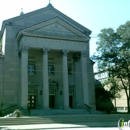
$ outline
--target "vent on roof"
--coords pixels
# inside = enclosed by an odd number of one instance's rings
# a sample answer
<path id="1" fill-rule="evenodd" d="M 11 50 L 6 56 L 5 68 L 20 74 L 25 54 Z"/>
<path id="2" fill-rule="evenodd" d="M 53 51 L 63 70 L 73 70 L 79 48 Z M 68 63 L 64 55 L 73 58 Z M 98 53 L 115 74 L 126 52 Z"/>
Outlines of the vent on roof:
<path id="1" fill-rule="evenodd" d="M 23 13 L 23 9 L 21 7 L 21 11 L 20 15 L 21 15 L 25 14 Z"/>

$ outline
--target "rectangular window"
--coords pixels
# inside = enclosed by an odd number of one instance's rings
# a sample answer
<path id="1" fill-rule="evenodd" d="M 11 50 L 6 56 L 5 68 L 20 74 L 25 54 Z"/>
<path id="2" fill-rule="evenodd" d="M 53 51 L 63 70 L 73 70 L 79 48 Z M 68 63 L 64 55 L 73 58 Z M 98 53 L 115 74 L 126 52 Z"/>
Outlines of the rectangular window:
<path id="1" fill-rule="evenodd" d="M 124 111 L 124 107 L 117 107 L 117 111 Z"/>
<path id="2" fill-rule="evenodd" d="M 68 66 L 68 76 L 71 76 L 72 74 L 72 67 L 70 66 Z"/>
<path id="3" fill-rule="evenodd" d="M 54 65 L 49 65 L 48 68 L 48 74 L 50 75 L 54 75 Z"/>
<path id="4" fill-rule="evenodd" d="M 125 111 L 128 111 L 128 107 L 125 107 Z"/>
<path id="5" fill-rule="evenodd" d="M 28 65 L 28 74 L 30 75 L 34 75 L 35 73 L 35 66 L 33 65 Z"/>

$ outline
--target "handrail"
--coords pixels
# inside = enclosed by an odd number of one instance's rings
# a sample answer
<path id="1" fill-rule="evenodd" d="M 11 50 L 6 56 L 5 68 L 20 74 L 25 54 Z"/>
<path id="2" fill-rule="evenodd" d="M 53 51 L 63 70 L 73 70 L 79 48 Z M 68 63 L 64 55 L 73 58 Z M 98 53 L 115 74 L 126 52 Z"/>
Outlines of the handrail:
<path id="1" fill-rule="evenodd" d="M 4 111 L 5 111 L 12 108 L 16 106 L 19 106 L 17 105 L 13 105 L 7 108 L 1 110 Z"/>
<path id="2" fill-rule="evenodd" d="M 92 107 L 88 106 L 90 105 L 85 104 L 85 106 L 86 106 L 89 113 L 91 114 Z"/>
<path id="3" fill-rule="evenodd" d="M 10 114 L 17 108 L 18 108 L 18 105 L 13 105 L 7 108 L 3 109 L 2 110 L 2 116 L 4 116 Z"/>
<path id="4" fill-rule="evenodd" d="M 88 106 L 90 105 L 84 104 L 90 109 L 92 109 L 92 107 Z"/>

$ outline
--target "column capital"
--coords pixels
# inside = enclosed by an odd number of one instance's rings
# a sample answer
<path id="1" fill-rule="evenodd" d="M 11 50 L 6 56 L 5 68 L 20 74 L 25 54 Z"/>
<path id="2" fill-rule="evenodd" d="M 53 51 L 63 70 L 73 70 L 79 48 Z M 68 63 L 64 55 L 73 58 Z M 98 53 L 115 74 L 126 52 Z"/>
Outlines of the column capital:
<path id="1" fill-rule="evenodd" d="M 21 52 L 24 53 L 28 53 L 29 47 L 27 46 L 22 46 L 21 48 Z"/>
<path id="2" fill-rule="evenodd" d="M 69 51 L 70 50 L 62 50 L 62 54 L 63 56 L 67 56 L 67 55 Z"/>
<path id="3" fill-rule="evenodd" d="M 49 51 L 51 50 L 47 48 L 42 48 L 42 53 L 44 54 L 48 54 L 48 50 Z"/>
<path id="4" fill-rule="evenodd" d="M 87 57 L 87 52 L 85 51 L 81 51 L 81 57 Z"/>

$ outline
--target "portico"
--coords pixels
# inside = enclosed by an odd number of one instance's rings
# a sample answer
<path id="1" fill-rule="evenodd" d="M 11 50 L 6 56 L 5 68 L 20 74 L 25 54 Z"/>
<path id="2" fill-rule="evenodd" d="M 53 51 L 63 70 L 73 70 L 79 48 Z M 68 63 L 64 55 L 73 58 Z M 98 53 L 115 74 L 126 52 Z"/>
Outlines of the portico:
<path id="1" fill-rule="evenodd" d="M 62 74 L 63 90 L 63 108 L 65 109 L 69 108 L 69 89 L 68 72 L 68 63 L 67 57 L 68 53 L 73 52 L 73 54 L 77 53 L 81 53 L 81 57 L 82 71 L 82 77 L 83 91 L 85 95 L 87 93 L 87 89 L 86 86 L 88 86 L 87 81 L 86 83 L 86 79 L 87 77 L 85 72 L 84 74 L 84 71 L 87 67 L 86 57 L 87 57 L 86 51 L 80 51 L 82 52 L 75 50 L 68 50 L 68 48 L 64 48 L 61 50 L 57 50 L 55 51 L 59 51 L 59 53 L 61 53 Z M 20 48 L 21 56 L 21 91 L 21 105 L 23 108 L 27 108 L 28 100 L 28 67 L 28 63 L 29 59 L 28 58 L 28 54 L 32 47 L 34 50 L 34 47 L 29 44 L 33 42 L 31 42 L 28 44 L 26 43 L 27 46 L 23 46 Z M 49 88 L 48 63 L 48 56 L 51 51 L 56 50 L 52 48 L 48 48 L 42 47 L 44 48 L 40 48 L 39 51 L 42 50 L 42 62 L 43 60 L 42 66 L 43 72 L 42 70 L 43 76 L 43 80 L 42 78 L 43 84 L 43 89 L 42 87 L 43 95 L 43 109 L 48 109 L 49 107 Z M 89 102 L 87 98 L 86 100 L 86 95 L 84 97 L 84 101 L 88 104 Z M 62 41 L 61 40 L 61 49 L 63 45 Z M 75 48 L 78 48 L 76 45 L 75 46 Z M 73 41 L 73 45 L 74 47 L 74 43 Z M 35 47 L 38 48 L 38 47 L 39 46 Z M 38 39 L 37 40 L 38 42 Z M 71 42 L 70 43 L 71 45 Z M 89 96 L 88 97 L 89 99 Z"/>

